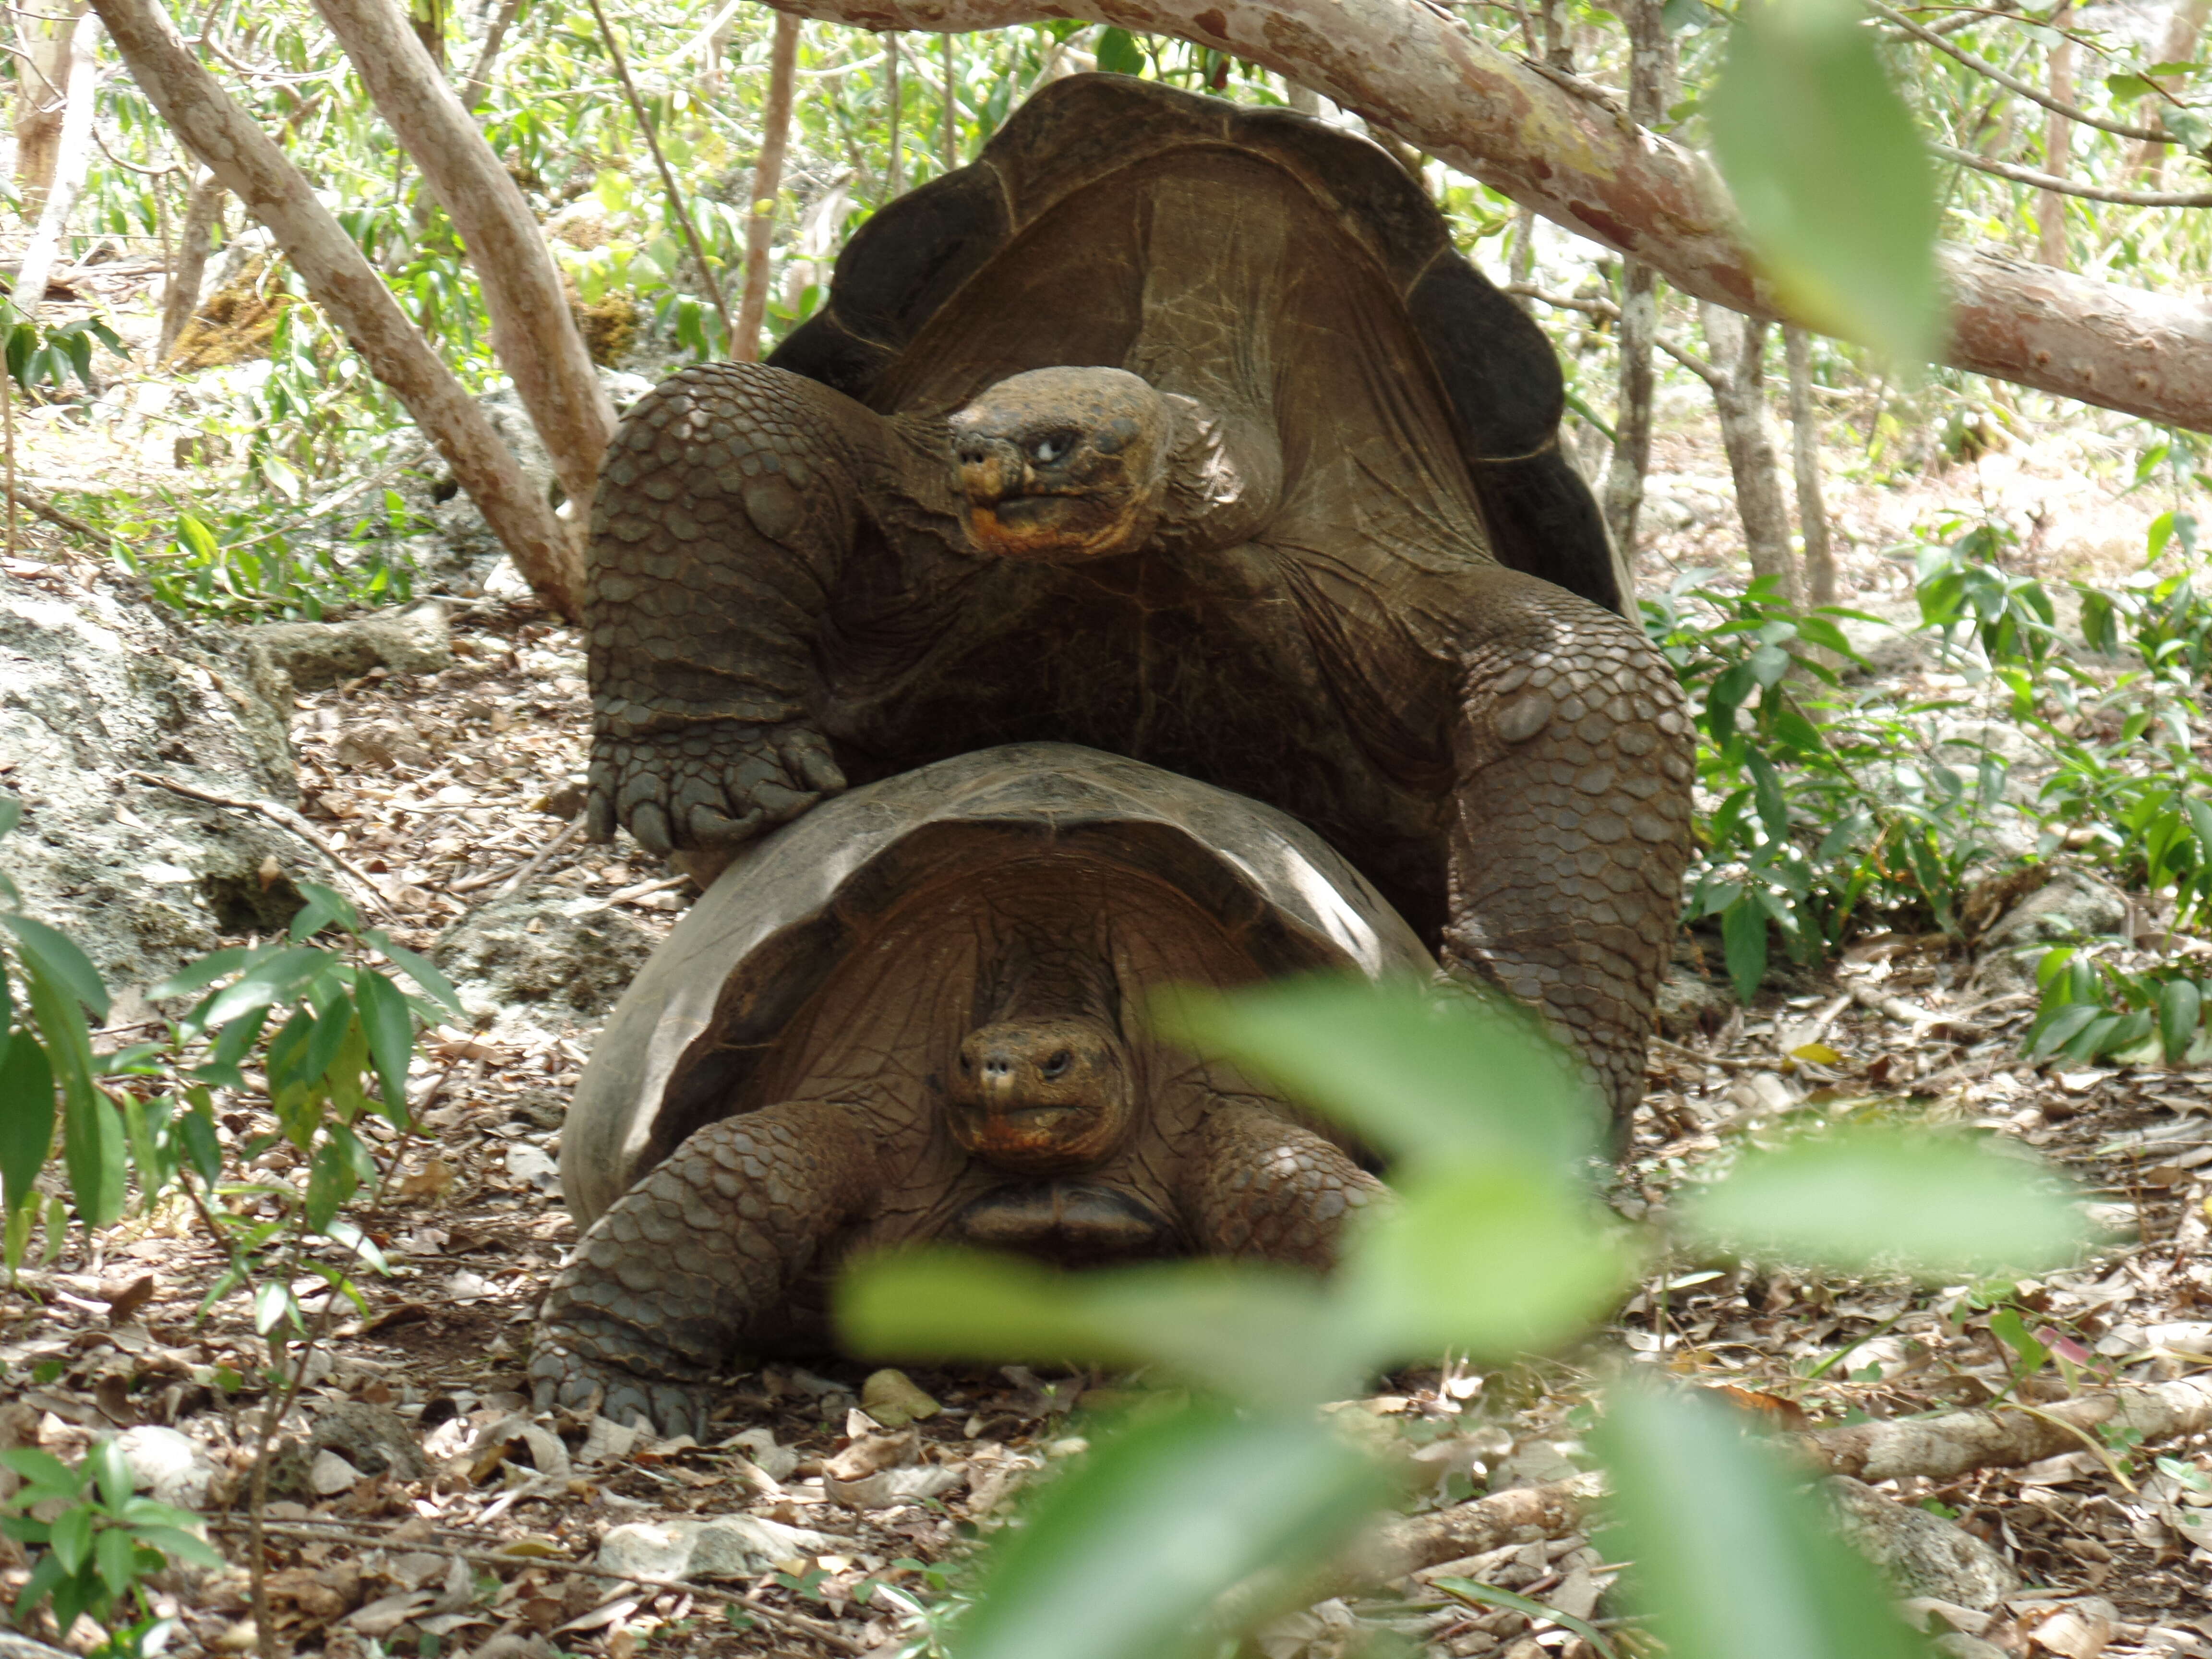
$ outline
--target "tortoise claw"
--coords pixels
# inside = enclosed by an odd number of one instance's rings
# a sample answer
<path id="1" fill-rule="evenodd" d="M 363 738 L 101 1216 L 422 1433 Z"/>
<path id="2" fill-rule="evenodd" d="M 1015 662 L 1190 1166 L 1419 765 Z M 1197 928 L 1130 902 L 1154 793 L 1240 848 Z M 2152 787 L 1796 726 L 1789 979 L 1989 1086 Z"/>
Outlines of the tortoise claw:
<path id="1" fill-rule="evenodd" d="M 543 1411 L 558 1408 L 603 1417 L 625 1426 L 635 1426 L 638 1419 L 661 1438 L 685 1435 L 703 1439 L 708 1420 L 708 1400 L 701 1391 L 675 1383 L 644 1377 L 616 1366 L 590 1362 L 564 1346 L 544 1343 L 533 1357 L 530 1370 L 535 1409 Z"/>

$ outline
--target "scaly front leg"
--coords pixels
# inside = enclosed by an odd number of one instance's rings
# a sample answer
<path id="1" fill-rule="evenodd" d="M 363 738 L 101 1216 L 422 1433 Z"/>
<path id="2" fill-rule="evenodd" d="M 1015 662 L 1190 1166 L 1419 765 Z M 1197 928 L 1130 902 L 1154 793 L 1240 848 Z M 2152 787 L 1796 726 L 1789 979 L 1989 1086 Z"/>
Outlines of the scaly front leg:
<path id="1" fill-rule="evenodd" d="M 628 415 L 611 447 L 595 506 L 584 600 L 594 724 L 587 822 L 595 838 L 608 838 L 619 820 L 647 850 L 730 849 L 846 787 L 826 742 L 811 724 L 814 641 L 827 599 L 852 542 L 884 422 L 853 400 L 802 377 L 754 363 L 717 363 L 689 369 L 663 383 Z"/>
<path id="2" fill-rule="evenodd" d="M 1346 1225 L 1387 1196 L 1382 1182 L 1362 1170 L 1338 1146 L 1252 1100 L 1223 1097 L 1207 1115 L 1197 1161 L 1187 1177 L 1184 1199 L 1200 1247 L 1208 1254 L 1263 1260 L 1325 1271 L 1336 1264 Z"/>
<path id="3" fill-rule="evenodd" d="M 584 1407 L 603 1389 L 599 1413 L 621 1423 L 641 1411 L 665 1433 L 702 1431 L 708 1402 L 702 1389 L 747 1344 L 777 1340 L 793 1285 L 816 1266 L 823 1246 L 839 1228 L 866 1209 L 878 1187 L 872 1144 L 858 1106 L 793 1101 L 719 1121 L 697 1131 L 595 1222 L 554 1283 L 541 1313 L 531 1372 L 538 1407 Z"/>
<path id="4" fill-rule="evenodd" d="M 1463 717 L 1453 744 L 1457 778 L 1450 842 L 1450 899 L 1442 954 L 1451 970 L 1493 983 L 1547 1012 L 1581 1048 L 1623 1125 L 1640 1099 L 1654 998 L 1679 915 L 1681 878 L 1691 853 L 1691 730 L 1673 674 L 1636 625 L 1544 581 L 1502 569 L 1487 577 L 1474 613 L 1486 626 L 1464 647 Z"/>

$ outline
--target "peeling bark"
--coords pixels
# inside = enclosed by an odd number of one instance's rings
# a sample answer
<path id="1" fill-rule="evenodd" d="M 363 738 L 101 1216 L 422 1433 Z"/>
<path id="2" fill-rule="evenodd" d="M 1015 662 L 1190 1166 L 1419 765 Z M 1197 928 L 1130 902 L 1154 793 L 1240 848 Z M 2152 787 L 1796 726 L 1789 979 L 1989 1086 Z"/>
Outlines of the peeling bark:
<path id="1" fill-rule="evenodd" d="M 156 0 L 92 0 L 134 78 L 183 144 L 191 150 L 271 233 L 321 308 L 346 334 L 375 376 L 392 390 L 447 463 L 539 598 L 558 613 L 574 618 L 581 586 L 581 560 L 574 539 L 542 496 L 526 487 L 519 466 L 478 404 L 410 322 L 381 278 L 279 149 L 227 94 L 191 54 Z"/>
<path id="2" fill-rule="evenodd" d="M 1604 486 L 1602 509 L 1622 566 L 1633 575 L 1638 529 L 1650 459 L 1655 386 L 1652 355 L 1657 325 L 1657 272 L 1649 264 L 1632 258 L 1624 260 L 1619 338 L 1620 378 L 1615 421 L 1616 438 Z M 1674 52 L 1663 21 L 1664 0 L 1632 0 L 1626 11 L 1631 48 L 1630 116 L 1645 125 L 1662 117 L 1672 96 L 1675 77 Z"/>
<path id="3" fill-rule="evenodd" d="M 1311 88 L 1573 231 L 1653 264 L 1679 289 L 1767 319 L 1784 318 L 1780 301 L 1753 270 L 1723 185 L 1705 158 L 1633 124 L 1607 100 L 1577 94 L 1478 40 L 1443 9 L 1400 0 L 1097 0 L 1073 7 L 1058 0 L 782 0 L 781 9 L 867 28 L 965 32 L 1066 15 L 1174 35 L 1254 61 Z M 2212 431 L 2212 306 L 2058 273 L 1989 252 L 1948 247 L 1941 255 L 1954 304 L 1951 365 L 2166 422 Z"/>
<path id="4" fill-rule="evenodd" d="M 581 515 L 593 497 L 599 463 L 615 428 L 615 415 L 573 318 L 547 241 L 515 183 L 470 117 L 393 0 L 317 0 L 317 9 L 348 53 L 380 113 L 423 173 L 424 180 L 459 231 L 487 304 L 493 348 L 544 445 L 563 490 Z"/>

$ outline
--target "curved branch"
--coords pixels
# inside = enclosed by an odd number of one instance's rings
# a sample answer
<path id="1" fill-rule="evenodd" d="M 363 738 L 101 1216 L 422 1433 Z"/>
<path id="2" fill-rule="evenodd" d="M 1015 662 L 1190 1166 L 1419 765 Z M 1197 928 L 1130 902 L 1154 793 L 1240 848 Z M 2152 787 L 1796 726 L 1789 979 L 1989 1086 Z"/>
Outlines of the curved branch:
<path id="1" fill-rule="evenodd" d="M 1176 36 L 1255 62 L 1327 96 L 1568 229 L 1656 267 L 1680 290 L 1765 319 L 1798 321 L 1755 266 L 1720 178 L 1705 157 L 1577 97 L 1478 40 L 1440 5 L 1410 0 L 775 0 L 781 9 L 874 30 L 976 31 L 1052 17 L 1076 17 Z M 2212 310 L 2199 301 L 2120 287 L 1979 251 L 1948 247 L 1938 254 L 1953 299 L 1952 366 L 2186 428 L 2212 431 Z"/>
<path id="2" fill-rule="evenodd" d="M 2084 184 L 2020 166 L 1984 158 L 1944 144 L 1932 143 L 1928 148 L 1936 156 L 1978 171 L 2042 190 L 2090 199 L 2126 205 L 2191 209 L 2212 208 L 2212 192 L 2166 192 L 2138 191 Z"/>
<path id="3" fill-rule="evenodd" d="M 1864 0 L 1870 10 L 1972 70 L 2070 120 L 2124 137 L 2169 143 L 2171 135 L 2160 129 L 2107 119 L 2063 102 L 1990 62 L 1949 43 L 1934 32 L 1913 21 L 1877 0 Z"/>

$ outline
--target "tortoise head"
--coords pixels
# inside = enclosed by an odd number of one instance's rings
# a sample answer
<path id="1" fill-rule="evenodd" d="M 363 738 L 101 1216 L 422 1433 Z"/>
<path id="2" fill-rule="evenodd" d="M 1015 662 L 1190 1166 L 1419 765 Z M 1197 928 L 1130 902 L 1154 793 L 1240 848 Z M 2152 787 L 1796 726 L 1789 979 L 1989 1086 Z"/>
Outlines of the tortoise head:
<path id="1" fill-rule="evenodd" d="M 1119 1148 L 1134 1121 L 1135 1104 L 1127 1054 L 1121 1039 L 1105 1022 L 1085 1016 L 1045 1016 L 1000 1020 L 970 1031 L 960 1046 L 947 1094 L 949 1126 L 957 1141 L 971 1154 L 1000 1169 L 1033 1174 L 1058 1173 L 1096 1166 Z"/>
<path id="2" fill-rule="evenodd" d="M 1103 368 L 1051 368 L 1022 374 L 995 384 L 950 418 L 957 488 L 967 501 L 969 532 L 980 549 L 1000 556 L 1062 564 L 1136 550 L 1151 536 L 1165 497 L 1168 461 L 1176 428 L 1173 408 L 1145 380 L 1123 370 Z"/>

